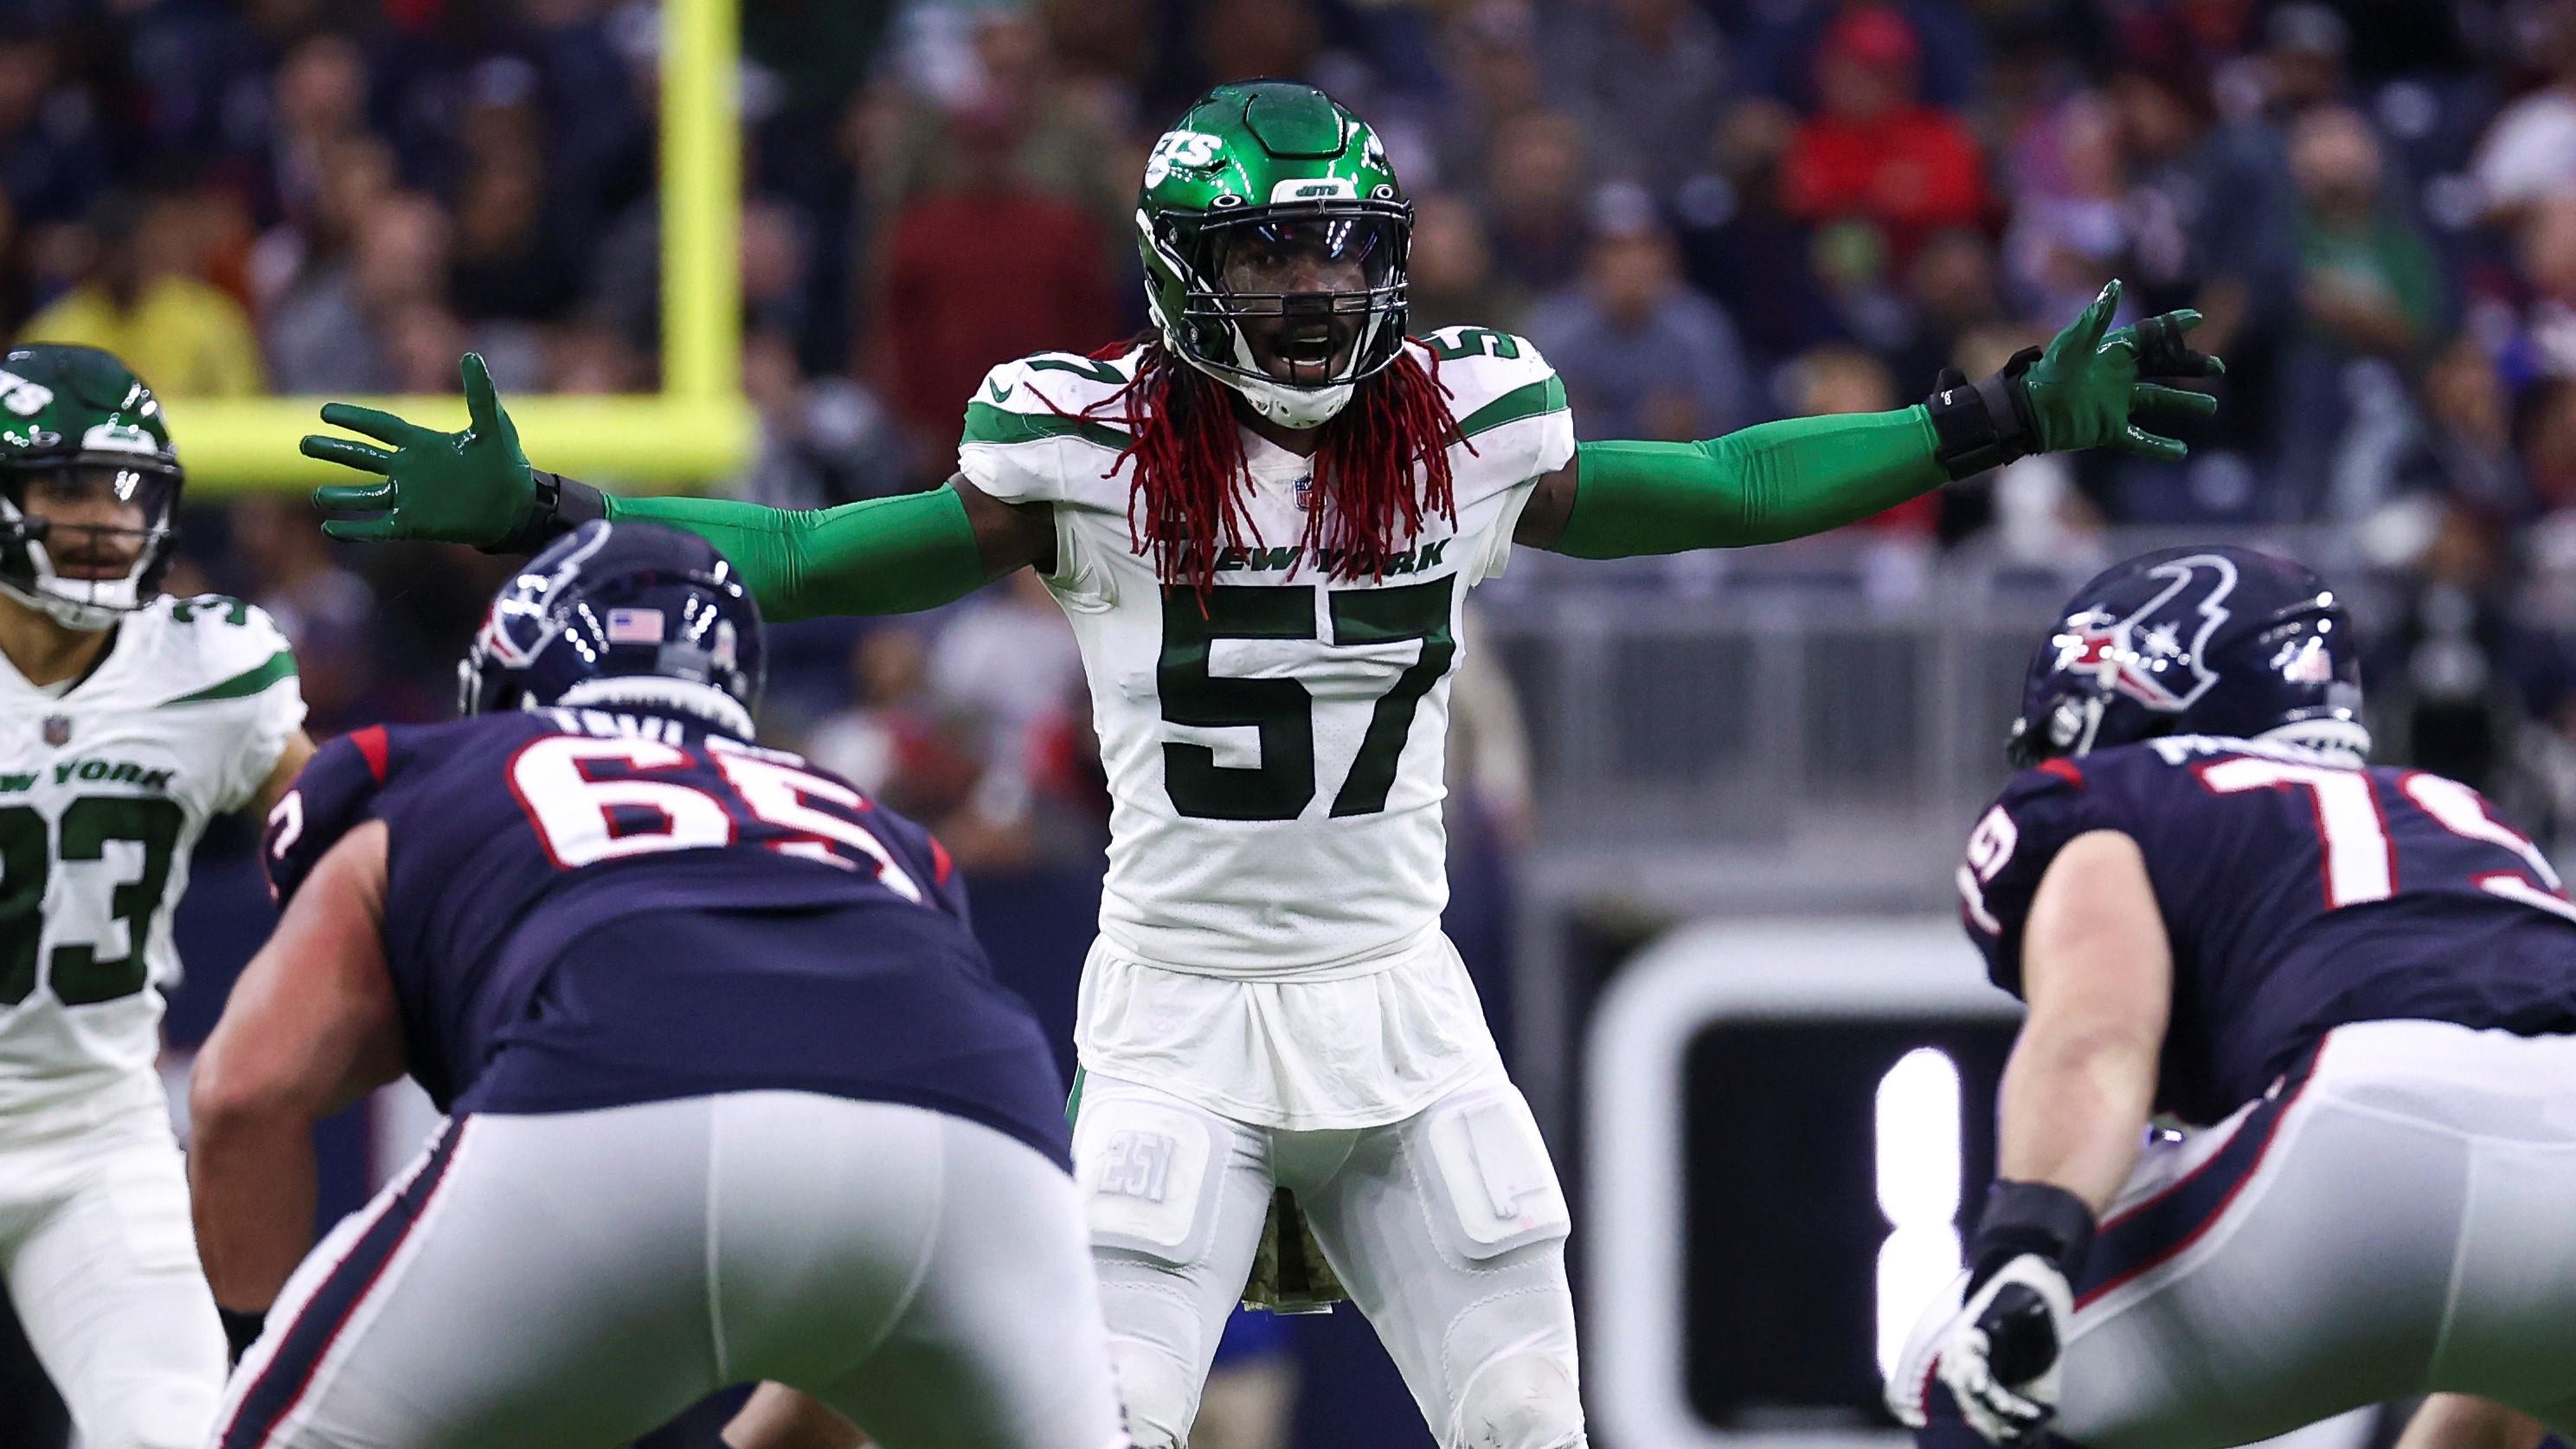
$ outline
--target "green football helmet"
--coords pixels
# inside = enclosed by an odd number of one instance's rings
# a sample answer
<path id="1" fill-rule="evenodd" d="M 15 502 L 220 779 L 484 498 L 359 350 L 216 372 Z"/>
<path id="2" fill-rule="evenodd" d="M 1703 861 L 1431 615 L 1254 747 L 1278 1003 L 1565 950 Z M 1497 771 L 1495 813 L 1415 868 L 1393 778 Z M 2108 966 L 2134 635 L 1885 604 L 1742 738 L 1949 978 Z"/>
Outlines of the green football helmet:
<path id="1" fill-rule="evenodd" d="M 1153 323 L 1174 353 L 1239 392 L 1262 417 L 1295 429 L 1318 427 L 1345 407 L 1359 382 L 1388 366 L 1399 356 L 1407 323 L 1406 268 L 1413 216 L 1375 131 L 1323 92 L 1296 82 L 1261 80 L 1220 86 L 1207 93 L 1153 146 L 1135 213 Z"/>
<path id="2" fill-rule="evenodd" d="M 111 353 L 85 346 L 34 343 L 0 355 L 0 589 L 73 629 L 101 630 L 153 600 L 174 557 L 176 510 L 184 478 L 158 400 L 146 384 Z"/>

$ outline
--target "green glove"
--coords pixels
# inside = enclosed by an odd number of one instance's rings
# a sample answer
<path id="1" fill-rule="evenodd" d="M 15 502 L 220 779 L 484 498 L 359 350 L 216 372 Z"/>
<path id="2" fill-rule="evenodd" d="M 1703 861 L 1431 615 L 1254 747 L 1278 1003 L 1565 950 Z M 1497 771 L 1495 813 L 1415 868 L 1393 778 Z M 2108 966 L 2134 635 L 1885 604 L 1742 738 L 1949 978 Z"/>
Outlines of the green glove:
<path id="1" fill-rule="evenodd" d="M 514 425 L 500 405 L 483 358 L 470 352 L 461 361 L 461 376 L 471 422 L 464 432 L 440 433 L 376 409 L 335 402 L 321 408 L 321 420 L 391 445 L 393 451 L 334 435 L 305 435 L 299 446 L 303 455 L 381 477 L 382 482 L 326 485 L 314 490 L 316 508 L 334 514 L 369 513 L 371 517 L 332 517 L 322 527 L 333 538 L 355 540 L 416 540 L 464 544 L 489 549 L 542 542 L 542 535 L 526 539 L 540 506 L 539 481 L 521 447 Z"/>
<path id="2" fill-rule="evenodd" d="M 2164 461 L 2180 461 L 2189 451 L 2181 441 L 2146 431 L 2135 419 L 2143 412 L 2168 411 L 2208 417 L 2219 409 L 2216 397 L 2141 379 L 2216 377 L 2225 372 L 2221 359 L 2189 349 L 2183 335 L 2201 323 L 2200 313 L 2186 309 L 2150 317 L 2132 326 L 2110 329 L 2123 287 L 2115 278 L 2078 317 L 2043 349 L 2026 349 L 1992 377 L 1971 387 L 1955 374 L 1945 374 L 1928 404 L 1939 441 L 1939 458 L 1954 479 L 2030 454 L 2102 447 Z"/>
<path id="3" fill-rule="evenodd" d="M 2188 350 L 2180 338 L 2203 320 L 2197 311 L 2183 310 L 2150 318 L 2134 326 L 2105 331 L 2121 297 L 2122 283 L 2109 282 L 2082 315 L 2053 339 L 2023 378 L 2042 452 L 2102 447 L 2167 461 L 2180 461 L 2189 451 L 2181 441 L 2145 431 L 2133 419 L 2140 412 L 2162 410 L 2201 416 L 2213 415 L 2219 406 L 2214 396 L 2139 380 L 2149 376 L 2200 377 L 2224 374 L 2222 360 Z"/>

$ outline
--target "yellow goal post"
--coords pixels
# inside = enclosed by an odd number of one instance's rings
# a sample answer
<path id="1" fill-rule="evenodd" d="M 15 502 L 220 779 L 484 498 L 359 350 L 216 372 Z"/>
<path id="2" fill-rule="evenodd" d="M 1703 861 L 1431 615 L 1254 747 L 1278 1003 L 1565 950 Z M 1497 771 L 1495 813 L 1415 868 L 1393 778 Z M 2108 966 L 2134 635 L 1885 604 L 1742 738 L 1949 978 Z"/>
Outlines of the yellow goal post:
<path id="1" fill-rule="evenodd" d="M 741 324 L 738 249 L 741 153 L 737 87 L 737 0 L 663 0 L 660 56 L 661 392 L 629 395 L 516 395 L 504 399 L 532 459 L 548 469 L 643 490 L 682 490 L 728 475 L 750 455 L 756 425 L 740 379 Z M 296 447 L 302 434 L 321 431 L 318 410 L 325 400 L 363 403 L 433 427 L 460 428 L 467 422 L 461 396 L 175 398 L 168 415 L 193 497 L 270 490 L 299 490 L 330 481 L 355 481 L 345 469 L 303 458 Z"/>

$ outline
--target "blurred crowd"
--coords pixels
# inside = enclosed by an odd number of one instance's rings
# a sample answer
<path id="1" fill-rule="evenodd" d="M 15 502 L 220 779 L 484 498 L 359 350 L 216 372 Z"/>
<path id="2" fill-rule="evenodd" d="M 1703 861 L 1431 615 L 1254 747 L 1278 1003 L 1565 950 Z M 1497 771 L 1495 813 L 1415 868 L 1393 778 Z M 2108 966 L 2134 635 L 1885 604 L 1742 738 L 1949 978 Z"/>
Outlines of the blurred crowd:
<path id="1" fill-rule="evenodd" d="M 1886 408 L 1922 396 L 1945 366 L 1978 375 L 2046 336 L 2112 275 L 2128 279 L 2128 315 L 2189 305 L 2229 365 L 2220 417 L 2186 429 L 2192 462 L 2030 459 L 1987 488 L 1945 491 L 1865 526 L 1912 557 L 2084 558 L 2108 526 L 2331 526 L 2395 581 L 2376 684 L 2424 762 L 2534 774 L 2520 722 L 2576 720 L 2567 641 L 2576 637 L 2576 0 L 743 0 L 745 380 L 765 426 L 740 496 L 808 507 L 928 485 L 947 473 L 965 398 L 988 364 L 1038 348 L 1089 350 L 1144 324 L 1129 213 L 1146 148 L 1213 81 L 1271 73 L 1316 81 L 1376 123 L 1415 203 L 1414 329 L 1467 322 L 1526 332 L 1563 372 L 1585 437 L 1697 438 L 1780 415 Z M 0 333 L 113 346 L 176 402 L 208 395 L 451 391 L 459 352 L 482 350 L 505 392 L 646 390 L 656 385 L 658 6 L 650 0 L 10 0 L 0 8 Z M 1037 850 L 1096 831 L 1102 803 L 1070 640 L 1026 579 L 924 625 L 818 635 L 789 674 L 784 708 L 828 761 L 994 829 L 993 849 Z M 275 608 L 297 635 L 320 722 L 425 712 L 489 565 L 405 550 L 334 554 L 286 499 L 196 515 L 198 574 Z"/>

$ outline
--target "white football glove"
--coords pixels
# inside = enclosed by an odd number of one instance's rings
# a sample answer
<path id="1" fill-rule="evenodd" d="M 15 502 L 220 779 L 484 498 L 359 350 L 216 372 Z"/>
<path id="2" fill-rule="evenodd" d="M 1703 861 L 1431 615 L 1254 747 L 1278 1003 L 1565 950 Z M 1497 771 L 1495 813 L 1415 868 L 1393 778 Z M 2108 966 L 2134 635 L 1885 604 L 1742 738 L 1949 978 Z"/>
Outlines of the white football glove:
<path id="1" fill-rule="evenodd" d="M 2013 1257 L 1933 1333 L 1919 1335 L 1889 1387 L 1890 1409 L 1912 1427 L 1922 1427 L 1925 1416 L 1922 1398 L 1934 1373 L 1949 1389 L 1970 1426 L 1991 1444 L 2010 1446 L 2030 1442 L 2054 1417 L 2061 1388 L 2062 1351 L 2074 1297 L 2065 1275 L 2055 1263 L 2035 1253 Z"/>

